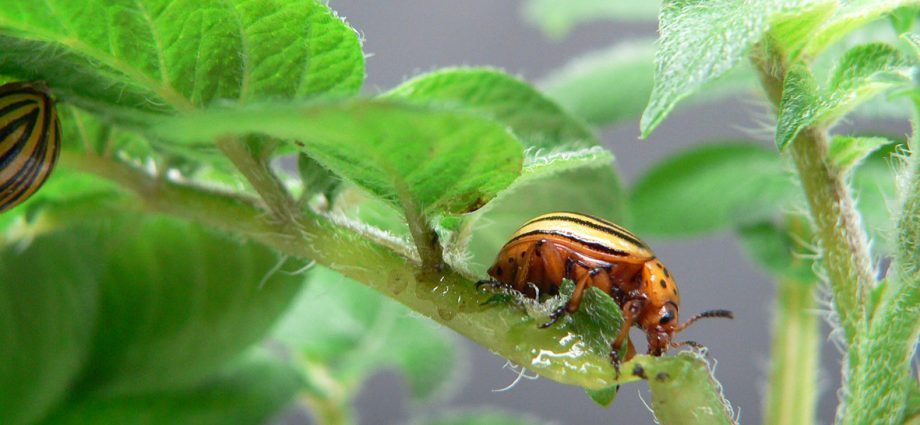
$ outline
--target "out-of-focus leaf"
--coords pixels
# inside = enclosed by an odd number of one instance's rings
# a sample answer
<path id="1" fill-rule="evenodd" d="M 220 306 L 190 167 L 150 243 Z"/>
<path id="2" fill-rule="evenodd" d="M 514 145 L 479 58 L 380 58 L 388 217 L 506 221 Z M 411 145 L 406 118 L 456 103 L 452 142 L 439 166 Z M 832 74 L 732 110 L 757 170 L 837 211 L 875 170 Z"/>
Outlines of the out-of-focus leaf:
<path id="1" fill-rule="evenodd" d="M 828 156 L 831 163 L 844 173 L 857 166 L 869 155 L 883 146 L 890 144 L 894 142 L 882 137 L 864 137 L 834 136 L 830 143 Z"/>
<path id="2" fill-rule="evenodd" d="M 357 34 L 343 22 L 323 3 L 313 0 L 261 0 L 209 4 L 144 0 L 114 4 L 106 0 L 71 1 L 67 0 L 50 0 L 43 2 L 20 2 L 0 10 L 0 73 L 22 79 L 47 81 L 56 95 L 86 109 L 105 113 L 113 119 L 135 123 L 145 114 L 185 112 L 226 100 L 246 103 L 268 99 L 302 98 L 325 94 L 352 95 L 360 89 L 364 75 L 364 59 Z"/>
<path id="3" fill-rule="evenodd" d="M 892 211 L 897 198 L 895 168 L 897 161 L 893 155 L 897 145 L 890 144 L 869 155 L 852 173 L 852 185 L 854 189 L 857 206 L 863 219 L 863 225 L 867 230 L 872 241 L 872 247 L 875 255 L 888 255 L 894 252 L 894 240 L 895 231 L 892 216 Z"/>
<path id="4" fill-rule="evenodd" d="M 652 22 L 657 18 L 661 2 L 657 0 L 648 0 L 640 2 L 625 0 L 570 0 L 562 2 L 553 0 L 528 0 L 524 5 L 523 13 L 526 19 L 541 28 L 544 32 L 553 37 L 560 38 L 566 35 L 573 27 L 591 22 L 602 21 L 647 21 Z"/>
<path id="5" fill-rule="evenodd" d="M 771 42 L 776 44 L 792 58 L 797 58 L 799 52 L 810 39 L 815 30 L 823 24 L 834 12 L 838 6 L 838 1 L 816 1 L 811 5 L 784 15 L 773 17 L 769 35 Z"/>
<path id="6" fill-rule="evenodd" d="M 808 43 L 805 49 L 806 54 L 813 57 L 844 36 L 868 23 L 894 11 L 899 8 L 903 7 L 920 5 L 917 0 L 842 0 L 832 16 L 811 34 L 807 38 Z"/>
<path id="7" fill-rule="evenodd" d="M 384 98 L 405 100 L 431 105 L 441 105 L 484 114 L 510 127 L 512 131 L 527 147 L 551 149 L 575 149 L 596 146 L 597 142 L 593 134 L 584 125 L 527 83 L 500 71 L 486 68 L 456 68 L 436 71 L 414 78 L 385 94 Z"/>
<path id="8" fill-rule="evenodd" d="M 305 106 L 268 106 L 248 109 L 218 110 L 167 121 L 157 129 L 165 137 L 173 136 L 187 142 L 209 142 L 221 136 L 261 133 L 283 140 L 288 140 L 329 170 L 359 185 L 404 211 L 411 211 L 428 216 L 440 213 L 464 213 L 478 208 L 513 181 L 520 172 L 523 155 L 521 145 L 505 127 L 486 118 L 466 113 L 440 110 L 390 101 L 375 100 Z"/>
<path id="9" fill-rule="evenodd" d="M 145 220 L 121 220 L 101 229 L 107 240 L 108 263 L 102 280 L 99 319 L 91 357 L 81 385 L 100 393 L 129 394 L 168 390 L 197 383 L 220 368 L 262 337 L 286 308 L 301 286 L 302 277 L 283 272 L 300 266 L 282 261 L 269 249 L 251 242 L 244 242 L 171 219 L 156 218 Z"/>
<path id="10" fill-rule="evenodd" d="M 86 361 L 97 320 L 98 280 L 101 275 L 102 254 L 97 236 L 88 228 L 76 228 L 63 232 L 56 232 L 40 236 L 25 246 L 4 246 L 0 252 L 0 366 L 0 422 L 13 425 L 30 424 L 45 416 L 51 408 L 67 397 L 67 392 Z"/>
<path id="11" fill-rule="evenodd" d="M 813 270 L 813 261 L 809 259 L 816 254 L 806 250 L 801 241 L 796 241 L 785 226 L 781 226 L 769 221 L 759 222 L 738 227 L 739 241 L 749 256 L 758 264 L 772 275 L 792 280 L 796 282 L 812 282 L 816 280 Z"/>
<path id="12" fill-rule="evenodd" d="M 629 204 L 632 218 L 631 229 L 641 235 L 684 236 L 716 231 L 736 225 L 755 222 L 775 215 L 798 196 L 798 191 L 789 178 L 780 157 L 769 150 L 756 145 L 737 143 L 720 143 L 694 148 L 661 162 L 639 179 L 632 189 Z"/>
<path id="13" fill-rule="evenodd" d="M 299 295 L 294 307 L 279 324 L 273 333 L 274 337 L 294 352 L 311 361 L 322 363 L 331 369 L 336 378 L 345 382 L 359 382 L 378 370 L 391 367 L 398 368 L 408 382 L 413 397 L 421 399 L 430 398 L 455 385 L 458 357 L 458 348 L 450 334 L 431 321 L 414 315 L 406 308 L 362 285 L 325 268 L 317 267 L 310 271 L 309 286 Z"/>
<path id="14" fill-rule="evenodd" d="M 42 423 L 48 425 L 110 424 L 155 425 L 185 424 L 206 425 L 260 425 L 265 423 L 292 401 L 302 383 L 295 368 L 263 355 L 252 355 L 199 385 L 187 389 L 149 393 L 140 395 L 106 398 L 89 398 L 65 404 L 50 418 Z"/>
<path id="15" fill-rule="evenodd" d="M 517 412 L 509 412 L 497 410 L 478 410 L 474 411 L 469 411 L 448 413 L 436 418 L 413 422 L 413 425 L 540 425 L 545 423 L 535 418 L 530 417 L 526 414 Z"/>
<path id="16" fill-rule="evenodd" d="M 56 212 L 55 220 L 83 219 L 88 214 L 78 214 L 72 217 L 64 213 L 77 211 L 90 212 L 96 208 L 99 215 L 107 213 L 104 206 L 112 202 L 117 202 L 121 197 L 121 191 L 116 185 L 106 180 L 94 176 L 76 172 L 59 164 L 39 191 L 21 204 L 7 211 L 0 215 L 0 233 L 4 233 L 0 241 L 16 240 L 17 225 L 25 225 L 32 226 L 42 212 L 52 209 Z M 54 223 L 38 223 L 43 227 Z M 38 231 L 43 230 L 35 228 L 31 231 Z"/>
<path id="17" fill-rule="evenodd" d="M 576 115 L 594 125 L 609 125 L 639 117 L 648 101 L 652 89 L 654 77 L 654 43 L 650 40 L 638 40 L 619 44 L 605 50 L 590 53 L 573 61 L 546 77 L 540 84 L 546 94 Z M 689 99 L 690 103 L 701 103 L 752 90 L 755 86 L 755 79 L 748 67 L 741 67 L 711 82 L 701 91 Z"/>
<path id="18" fill-rule="evenodd" d="M 820 89 L 806 67 L 800 66 L 793 67 L 787 74 L 784 86 L 775 139 L 777 147 L 782 150 L 805 128 L 812 125 L 830 125 L 837 118 L 847 113 L 863 101 L 892 87 L 908 83 L 910 79 L 908 75 L 909 63 L 894 47 L 876 42 L 851 49 L 841 58 L 833 72 L 827 89 Z"/>
<path id="19" fill-rule="evenodd" d="M 917 18 L 918 14 L 920 14 L 920 7 L 916 6 L 904 6 L 896 9 L 890 12 L 889 16 L 891 23 L 897 34 L 904 34 L 911 30 Z"/>

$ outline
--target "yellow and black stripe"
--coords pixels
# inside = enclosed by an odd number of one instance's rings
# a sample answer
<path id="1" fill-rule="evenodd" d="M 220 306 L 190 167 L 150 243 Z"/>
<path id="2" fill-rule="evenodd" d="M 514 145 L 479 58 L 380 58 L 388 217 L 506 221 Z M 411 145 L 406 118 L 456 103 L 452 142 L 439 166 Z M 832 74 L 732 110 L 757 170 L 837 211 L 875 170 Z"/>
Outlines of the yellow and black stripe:
<path id="1" fill-rule="evenodd" d="M 550 235 L 570 239 L 595 250 L 616 256 L 630 256 L 642 258 L 653 258 L 654 254 L 648 246 L 635 235 L 623 227 L 609 221 L 582 214 L 566 212 L 556 212 L 539 216 L 524 224 L 518 231 L 513 234 L 509 243 L 517 239 L 535 235 Z"/>
<path id="2" fill-rule="evenodd" d="M 10 209 L 27 199 L 38 190 L 51 173 L 59 154 L 61 133 L 59 120 L 54 105 L 43 84 L 20 82 L 0 86 L 0 212 Z"/>

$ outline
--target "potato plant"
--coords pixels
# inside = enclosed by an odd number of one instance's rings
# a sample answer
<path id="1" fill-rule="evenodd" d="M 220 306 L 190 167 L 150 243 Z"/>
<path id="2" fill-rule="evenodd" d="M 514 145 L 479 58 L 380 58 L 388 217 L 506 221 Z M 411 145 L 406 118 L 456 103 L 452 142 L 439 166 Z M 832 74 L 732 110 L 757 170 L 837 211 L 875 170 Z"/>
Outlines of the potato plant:
<path id="1" fill-rule="evenodd" d="M 590 19 L 659 20 L 659 39 L 621 44 L 573 62 L 536 85 L 494 68 L 458 67 L 430 71 L 379 93 L 362 92 L 365 56 L 359 33 L 319 0 L 236 0 L 195 2 L 171 0 L 6 1 L 0 8 L 0 73 L 5 81 L 45 81 L 57 102 L 63 126 L 63 152 L 51 179 L 30 200 L 0 216 L 0 424 L 262 424 L 300 405 L 321 425 L 357 423 L 353 400 L 368 376 L 387 367 L 400 371 L 414 400 L 426 402 L 447 390 L 463 353 L 457 349 L 456 333 L 545 378 L 581 387 L 599 404 L 612 405 L 619 387 L 647 380 L 654 419 L 663 424 L 735 424 L 736 415 L 701 352 L 688 350 L 662 357 L 639 355 L 615 371 L 608 358 L 609 344 L 622 322 L 618 307 L 606 294 L 590 291 L 581 311 L 544 330 L 537 327 L 566 295 L 535 301 L 475 289 L 485 267 L 515 227 L 540 213 L 568 209 L 619 221 L 642 236 L 685 237 L 732 229 L 753 259 L 774 277 L 778 288 L 765 416 L 768 424 L 813 424 L 815 418 L 819 343 L 830 336 L 845 349 L 837 422 L 844 424 L 920 424 L 920 388 L 911 365 L 920 329 L 920 136 L 837 131 L 840 119 L 874 113 L 920 125 L 918 0 L 665 0 L 662 4 L 616 0 L 526 1 L 526 17 L 554 36 Z M 613 156 L 597 139 L 597 129 L 635 119 L 646 137 L 677 107 L 752 90 L 760 94 L 772 121 L 775 150 L 744 142 L 711 142 L 657 163 L 632 187 L 622 186 Z M 415 419 L 424 424 L 533 424 L 540 420 L 510 412 L 477 411 Z M 823 301 L 831 307 L 832 336 L 821 335 L 816 311 Z"/>

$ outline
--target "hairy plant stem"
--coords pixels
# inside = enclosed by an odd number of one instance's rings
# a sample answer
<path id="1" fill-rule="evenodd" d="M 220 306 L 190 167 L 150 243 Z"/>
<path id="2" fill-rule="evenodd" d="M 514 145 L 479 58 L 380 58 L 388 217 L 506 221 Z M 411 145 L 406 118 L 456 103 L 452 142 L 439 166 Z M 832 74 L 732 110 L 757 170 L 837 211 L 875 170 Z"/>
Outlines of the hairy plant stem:
<path id="1" fill-rule="evenodd" d="M 221 150 L 242 173 L 259 195 L 275 219 L 282 222 L 291 222 L 300 215 L 296 203 L 271 170 L 265 158 L 253 151 L 247 143 L 234 137 L 225 137 L 217 141 L 217 145 Z"/>
<path id="2" fill-rule="evenodd" d="M 868 247 L 868 238 L 861 226 L 860 216 L 844 180 L 828 162 L 828 137 L 825 129 L 818 126 L 809 126 L 799 133 L 791 144 L 790 149 L 809 207 L 821 248 L 822 262 L 831 286 L 835 311 L 848 345 L 853 345 L 860 329 L 865 331 L 867 324 L 865 319 L 868 292 L 875 284 L 873 267 Z M 753 61 L 762 84 L 775 109 L 779 109 L 782 97 L 783 83 L 788 67 L 782 54 L 771 49 L 764 49 L 763 56 L 754 56 Z"/>
<path id="3" fill-rule="evenodd" d="M 892 280 L 915 282 L 894 290 L 889 289 L 876 309 L 874 317 L 870 317 L 869 292 L 875 289 L 874 273 L 865 233 L 860 225 L 860 218 L 843 178 L 827 163 L 827 133 L 821 126 L 812 126 L 805 129 L 792 143 L 791 150 L 810 209 L 822 251 L 822 260 L 831 285 L 834 307 L 847 342 L 847 353 L 844 374 L 844 405 L 838 412 L 838 422 L 846 424 L 896 424 L 903 420 L 906 382 L 910 380 L 909 360 L 917 337 L 920 295 L 915 273 L 911 278 L 903 275 L 899 253 Z M 780 106 L 784 81 L 788 68 L 782 53 L 767 48 L 760 51 L 762 55 L 753 57 L 762 85 L 776 108 Z M 920 187 L 915 181 L 901 214 L 900 232 L 906 232 L 904 219 L 919 221 L 920 208 L 912 210 L 910 199 L 920 198 Z M 915 243 L 899 243 L 899 251 L 916 257 L 918 251 Z"/>
<path id="4" fill-rule="evenodd" d="M 864 344 L 859 348 L 865 365 L 851 373 L 849 391 L 851 395 L 843 423 L 853 425 L 870 423 L 889 424 L 901 424 L 905 418 L 908 391 L 911 385 L 917 385 L 910 366 L 920 332 L 920 154 L 917 139 L 920 135 L 920 119 L 915 115 L 913 122 L 913 139 L 910 147 L 911 151 L 905 170 L 905 190 L 898 218 L 898 232 L 895 254 L 885 291 L 871 318 L 869 332 Z M 920 107 L 916 107 L 915 114 L 920 114 Z"/>
<path id="5" fill-rule="evenodd" d="M 781 277 L 778 285 L 773 333 L 771 356 L 771 366 L 765 410 L 765 424 L 772 425 L 799 424 L 804 425 L 815 423 L 817 396 L 817 375 L 819 368 L 820 344 L 816 294 L 816 282 L 801 282 Z"/>
<path id="6" fill-rule="evenodd" d="M 282 222 L 266 217 L 253 200 L 159 179 L 126 164 L 96 156 L 64 152 L 61 157 L 62 165 L 99 176 L 115 182 L 136 195 L 141 204 L 133 206 L 141 211 L 167 214 L 239 234 L 269 246 L 286 255 L 312 259 L 376 290 L 450 328 L 510 360 L 553 380 L 590 389 L 601 389 L 640 378 L 630 374 L 617 375 L 605 353 L 599 354 L 587 350 L 584 340 L 564 327 L 537 328 L 538 321 L 519 309 L 481 305 L 490 295 L 476 291 L 473 280 L 448 268 L 433 274 L 425 271 L 418 260 L 399 254 L 413 251 L 404 246 L 402 251 L 390 249 L 385 240 L 379 240 L 359 226 L 351 227 L 325 216 L 301 216 L 292 223 Z M 626 371 L 633 364 L 643 364 L 648 371 L 656 366 L 646 356 L 637 356 L 633 361 L 622 365 Z"/>

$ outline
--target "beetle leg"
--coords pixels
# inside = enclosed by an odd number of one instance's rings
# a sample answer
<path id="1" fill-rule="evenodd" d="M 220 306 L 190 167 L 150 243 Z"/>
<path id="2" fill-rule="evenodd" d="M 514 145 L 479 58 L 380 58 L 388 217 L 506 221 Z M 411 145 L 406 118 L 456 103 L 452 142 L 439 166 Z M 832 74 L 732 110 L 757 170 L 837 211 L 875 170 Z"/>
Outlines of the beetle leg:
<path id="1" fill-rule="evenodd" d="M 628 339 L 629 331 L 642 309 L 644 299 L 633 299 L 625 303 L 622 308 L 624 317 L 624 322 L 616 339 L 612 342 L 610 356 L 615 368 L 619 375 L 619 366 L 620 362 L 619 353 L 619 349 L 622 345 L 624 340 L 629 341 L 630 348 L 628 348 L 627 356 L 626 360 L 630 360 L 635 353 L 635 349 L 632 344 Z"/>
<path id="2" fill-rule="evenodd" d="M 570 313 L 576 312 L 580 306 L 581 301 L 585 290 L 588 286 L 588 282 L 593 280 L 604 273 L 602 268 L 593 268 L 578 281 L 576 285 L 572 296 L 566 305 L 566 311 Z"/>
<path id="3" fill-rule="evenodd" d="M 475 285 L 477 291 L 483 286 L 488 286 L 493 289 L 501 288 L 507 290 L 512 290 L 513 286 L 509 284 L 501 282 L 491 279 L 482 279 L 477 281 Z"/>
<path id="4" fill-rule="evenodd" d="M 566 304 L 554 310 L 550 317 L 550 321 L 540 325 L 539 328 L 546 328 L 553 325 L 561 316 L 567 312 L 575 312 L 579 307 L 583 291 L 590 279 L 597 274 L 596 271 L 601 269 L 594 269 L 589 272 L 584 274 L 577 282 L 572 296 Z"/>
<path id="5" fill-rule="evenodd" d="M 542 258 L 545 274 L 546 281 L 551 282 L 561 282 L 566 276 L 566 264 L 556 246 L 546 240 L 542 240 L 537 243 L 537 255 Z"/>
<path id="6" fill-rule="evenodd" d="M 524 254 L 522 264 L 517 268 L 512 286 L 521 292 L 525 292 L 524 290 L 527 283 L 527 278 L 530 272 L 531 264 L 533 258 L 538 247 L 543 245 L 541 241 L 535 245 L 531 245 Z"/>

